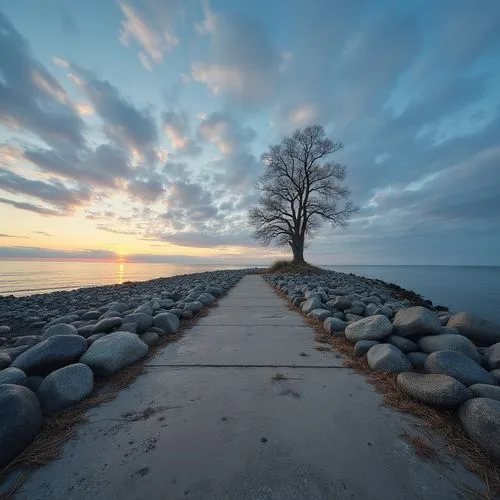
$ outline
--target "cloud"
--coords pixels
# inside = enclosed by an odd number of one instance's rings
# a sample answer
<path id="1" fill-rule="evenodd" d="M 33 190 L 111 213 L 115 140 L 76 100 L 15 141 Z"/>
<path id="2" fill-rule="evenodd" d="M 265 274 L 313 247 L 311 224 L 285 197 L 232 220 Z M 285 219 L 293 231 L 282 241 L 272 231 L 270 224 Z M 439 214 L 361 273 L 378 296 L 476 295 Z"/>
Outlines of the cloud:
<path id="1" fill-rule="evenodd" d="M 144 176 L 139 176 L 133 179 L 128 183 L 127 188 L 128 192 L 134 197 L 144 202 L 155 202 L 165 191 L 165 180 L 162 175 L 155 173 L 148 174 L 146 172 Z"/>
<path id="2" fill-rule="evenodd" d="M 3 238 L 17 238 L 26 239 L 30 238 L 28 236 L 14 235 L 4 233 L 0 233 L 0 237 Z"/>
<path id="3" fill-rule="evenodd" d="M 166 111 L 162 115 L 163 128 L 166 134 L 170 139 L 173 148 L 178 155 L 193 156 L 198 156 L 202 150 L 196 141 L 190 137 L 190 125 L 188 116 L 185 111 L 178 112 L 170 111 Z"/>
<path id="4" fill-rule="evenodd" d="M 13 200 L 4 198 L 0 198 L 0 203 L 9 205 L 19 209 L 24 210 L 30 211 L 41 215 L 56 216 L 60 216 L 64 214 L 56 210 L 51 209 L 30 203 L 26 202 L 20 202 Z"/>
<path id="5" fill-rule="evenodd" d="M 31 259 L 29 258 L 42 259 L 53 259 L 98 260 L 114 260 L 117 258 L 117 254 L 110 251 L 93 249 L 79 250 L 62 250 L 38 247 L 20 246 L 12 246 L 8 247 L 4 246 L 0 246 L 0 258 Z"/>
<path id="6" fill-rule="evenodd" d="M 33 233 L 38 234 L 44 236 L 51 237 L 55 235 L 49 233 L 45 231 L 33 231 Z"/>

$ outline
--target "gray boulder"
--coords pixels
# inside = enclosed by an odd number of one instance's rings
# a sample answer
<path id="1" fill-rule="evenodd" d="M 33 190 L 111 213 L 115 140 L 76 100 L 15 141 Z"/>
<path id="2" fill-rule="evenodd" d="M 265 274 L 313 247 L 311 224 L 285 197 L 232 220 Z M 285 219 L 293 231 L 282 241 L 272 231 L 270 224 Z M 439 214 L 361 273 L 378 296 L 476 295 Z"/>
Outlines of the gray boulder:
<path id="1" fill-rule="evenodd" d="M 491 370 L 500 369 L 500 342 L 493 345 L 487 350 L 486 354 L 486 358 L 488 369 Z"/>
<path id="2" fill-rule="evenodd" d="M 115 328 L 119 327 L 122 323 L 122 317 L 109 317 L 100 320 L 93 326 L 91 330 L 91 334 L 106 333 L 113 331 Z"/>
<path id="3" fill-rule="evenodd" d="M 343 311 L 346 309 L 350 308 L 352 304 L 351 300 L 344 296 L 337 296 L 334 300 L 332 306 L 337 309 Z"/>
<path id="4" fill-rule="evenodd" d="M 128 322 L 126 323 L 122 323 L 120 327 L 120 331 L 126 331 L 132 333 L 137 333 L 137 323 Z"/>
<path id="5" fill-rule="evenodd" d="M 18 356 L 13 362 L 11 366 L 21 369 L 28 375 L 39 375 L 43 376 L 55 370 L 74 362 L 86 351 L 87 347 L 86 339 L 78 335 L 56 335 L 32 347 Z"/>
<path id="6" fill-rule="evenodd" d="M 450 376 L 441 374 L 427 374 L 409 373 L 400 373 L 397 378 L 397 384 L 402 390 L 413 398 L 432 407 L 451 408 L 456 407 L 472 397 L 472 392 L 463 384 Z"/>
<path id="7" fill-rule="evenodd" d="M 13 367 L 9 367 L 0 371 L 0 384 L 8 384 L 25 385 L 27 378 L 26 374 L 21 370 L 17 368 Z"/>
<path id="8" fill-rule="evenodd" d="M 404 353 L 406 353 L 418 351 L 418 346 L 412 340 L 396 335 L 390 335 L 385 341 L 395 346 L 399 349 Z"/>
<path id="9" fill-rule="evenodd" d="M 320 309 L 322 308 L 322 304 L 320 300 L 316 297 L 312 297 L 312 298 L 306 300 L 302 305 L 302 312 L 305 314 L 309 314 L 312 310 L 316 309 Z"/>
<path id="10" fill-rule="evenodd" d="M 441 333 L 441 322 L 438 316 L 433 312 L 421 306 L 415 306 L 398 310 L 394 318 L 393 324 L 394 328 L 394 333 L 400 336 L 406 337 L 411 336 L 415 336 L 436 335 Z"/>
<path id="11" fill-rule="evenodd" d="M 500 326 L 494 323 L 475 316 L 466 312 L 461 312 L 453 315 L 448 321 L 447 326 L 456 328 L 460 334 L 474 341 L 487 346 L 500 342 Z"/>
<path id="12" fill-rule="evenodd" d="M 410 352 L 406 354 L 407 357 L 410 361 L 413 367 L 418 370 L 422 370 L 424 369 L 425 361 L 427 360 L 428 354 L 417 351 L 415 352 Z"/>
<path id="13" fill-rule="evenodd" d="M 11 363 L 11 358 L 8 353 L 1 352 L 0 355 L 0 370 L 4 370 L 3 369 L 8 367 Z"/>
<path id="14" fill-rule="evenodd" d="M 26 336 L 18 337 L 14 343 L 15 347 L 23 345 L 28 345 L 26 346 L 31 347 L 42 341 L 43 339 L 41 335 L 24 335 Z"/>
<path id="15" fill-rule="evenodd" d="M 141 341 L 145 343 L 146 345 L 151 346 L 155 345 L 158 342 L 159 338 L 159 334 L 153 331 L 149 331 L 139 336 L 141 340 Z"/>
<path id="16" fill-rule="evenodd" d="M 472 384 L 469 388 L 472 392 L 474 397 L 481 397 L 485 398 L 494 399 L 500 402 L 500 387 L 487 384 Z"/>
<path id="17" fill-rule="evenodd" d="M 346 325 L 347 327 L 347 323 L 340 319 L 336 317 L 329 317 L 324 320 L 323 325 L 324 329 L 330 334 L 333 335 L 337 332 L 344 332 Z"/>
<path id="18" fill-rule="evenodd" d="M 136 334 L 118 331 L 107 335 L 104 337 L 95 341 L 80 359 L 80 362 L 90 366 L 96 375 L 101 376 L 109 376 L 122 368 L 135 362 L 146 355 L 148 351 L 148 347 Z"/>
<path id="19" fill-rule="evenodd" d="M 70 405 L 82 400 L 90 394 L 93 388 L 93 371 L 85 364 L 81 363 L 77 363 L 58 369 L 43 379 L 38 389 L 37 394 L 43 411 L 49 413 L 60 411 Z"/>
<path id="20" fill-rule="evenodd" d="M 368 365 L 373 369 L 388 372 L 399 373 L 412 370 L 412 365 L 406 356 L 396 347 L 390 344 L 379 344 L 370 348 L 367 354 Z"/>
<path id="21" fill-rule="evenodd" d="M 374 340 L 360 340 L 354 345 L 353 352 L 354 357 L 360 357 L 364 355 L 375 345 L 379 344 L 380 343 Z"/>
<path id="22" fill-rule="evenodd" d="M 392 325 L 389 319 L 381 314 L 364 318 L 349 324 L 345 329 L 345 335 L 348 340 L 355 343 L 361 340 L 380 340 L 389 336 L 392 331 Z"/>
<path id="23" fill-rule="evenodd" d="M 199 296 L 197 300 L 203 304 L 205 306 L 207 306 L 211 304 L 215 301 L 215 297 L 209 293 L 204 293 Z M 171 306 L 174 302 L 170 300 L 168 305 Z"/>
<path id="24" fill-rule="evenodd" d="M 313 319 L 319 320 L 321 321 L 331 316 L 332 314 L 333 313 L 329 310 L 325 309 L 313 309 L 307 316 Z"/>
<path id="25" fill-rule="evenodd" d="M 160 313 L 154 317 L 154 326 L 161 329 L 166 335 L 171 334 L 176 332 L 180 326 L 180 322 L 178 317 L 170 312 Z"/>
<path id="26" fill-rule="evenodd" d="M 465 402 L 460 408 L 459 413 L 459 417 L 463 427 L 468 436 L 474 441 L 487 453 L 497 461 L 500 461 L 500 401 L 486 398 L 475 398 Z"/>
<path id="27" fill-rule="evenodd" d="M 491 371 L 490 370 L 490 374 L 497 380 L 498 385 L 500 385 L 500 369 L 496 369 Z"/>
<path id="28" fill-rule="evenodd" d="M 89 310 L 81 316 L 81 320 L 87 321 L 90 320 L 96 320 L 100 317 L 101 313 L 99 311 L 95 310 Z"/>
<path id="29" fill-rule="evenodd" d="M 1 325 L 0 328 L 0 335 L 4 335 L 9 333 L 10 331 L 10 327 L 6 325 Z"/>
<path id="30" fill-rule="evenodd" d="M 184 310 L 190 311 L 194 313 L 199 312 L 204 306 L 202 305 L 204 304 L 199 301 L 195 301 L 191 302 L 186 302 L 185 305 Z"/>
<path id="31" fill-rule="evenodd" d="M 137 312 L 130 314 L 126 315 L 123 319 L 123 323 L 137 323 L 137 333 L 143 333 L 147 331 L 153 324 L 153 318 L 151 315 L 141 312 Z"/>
<path id="32" fill-rule="evenodd" d="M 445 374 L 453 377 L 467 386 L 475 384 L 486 384 L 497 385 L 495 378 L 469 357 L 461 352 L 447 350 L 430 353 L 426 361 L 424 368 L 427 373 Z"/>
<path id="33" fill-rule="evenodd" d="M 36 393 L 40 385 L 44 378 L 45 377 L 35 376 L 29 376 L 31 377 L 27 377 L 26 383 L 24 385 L 34 392 Z"/>
<path id="34" fill-rule="evenodd" d="M 481 358 L 474 344 L 467 338 L 458 334 L 441 334 L 441 335 L 421 337 L 418 341 L 418 346 L 421 351 L 429 354 L 436 351 L 449 350 L 461 352 L 471 358 L 477 363 L 481 363 Z"/>
<path id="35" fill-rule="evenodd" d="M 58 323 L 46 329 L 42 335 L 42 339 L 45 340 L 51 337 L 59 335 L 77 335 L 78 333 L 77 329 L 72 325 L 64 323 Z"/>

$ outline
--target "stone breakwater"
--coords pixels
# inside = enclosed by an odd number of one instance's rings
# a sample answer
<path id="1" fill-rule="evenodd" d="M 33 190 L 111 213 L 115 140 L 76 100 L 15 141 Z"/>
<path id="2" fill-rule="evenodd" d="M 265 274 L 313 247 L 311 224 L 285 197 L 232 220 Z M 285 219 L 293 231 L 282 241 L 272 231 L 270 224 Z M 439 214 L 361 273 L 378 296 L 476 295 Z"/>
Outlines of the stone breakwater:
<path id="1" fill-rule="evenodd" d="M 185 320 L 192 318 L 235 285 L 248 270 L 199 273 L 118 285 L 78 289 L 73 291 L 34 295 L 27 297 L 0 297 L 0 467 L 6 465 L 30 444 L 42 427 L 44 416 L 61 410 L 84 399 L 92 392 L 95 378 L 110 376 L 123 368 L 139 361 L 163 337 L 174 334 Z"/>
<path id="2" fill-rule="evenodd" d="M 264 278 L 282 293 L 308 317 L 322 321 L 324 329 L 331 335 L 344 337 L 352 343 L 354 357 L 366 356 L 369 368 L 397 374 L 397 386 L 414 399 L 429 406 L 456 410 L 466 434 L 495 460 L 500 463 L 500 326 L 465 312 L 452 313 L 442 307 L 433 308 L 431 303 L 417 300 L 418 305 L 408 299 L 409 293 L 401 293 L 382 282 L 330 271 L 328 274 L 307 276 L 287 275 L 269 275 Z"/>

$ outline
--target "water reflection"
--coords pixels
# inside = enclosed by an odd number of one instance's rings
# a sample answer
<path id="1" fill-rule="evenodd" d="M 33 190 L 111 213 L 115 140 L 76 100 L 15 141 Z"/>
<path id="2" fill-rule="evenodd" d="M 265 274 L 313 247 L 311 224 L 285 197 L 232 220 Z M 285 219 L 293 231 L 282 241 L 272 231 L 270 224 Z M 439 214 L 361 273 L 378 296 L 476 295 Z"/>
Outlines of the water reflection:
<path id="1" fill-rule="evenodd" d="M 119 284 L 123 284 L 125 276 L 125 265 L 124 263 L 120 263 L 117 275 L 117 281 Z"/>

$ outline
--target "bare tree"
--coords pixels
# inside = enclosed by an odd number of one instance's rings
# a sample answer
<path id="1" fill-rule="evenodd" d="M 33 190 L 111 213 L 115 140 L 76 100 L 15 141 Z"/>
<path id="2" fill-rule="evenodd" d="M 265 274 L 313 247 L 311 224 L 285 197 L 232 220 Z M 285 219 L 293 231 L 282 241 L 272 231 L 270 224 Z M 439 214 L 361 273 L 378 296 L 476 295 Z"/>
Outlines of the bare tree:
<path id="1" fill-rule="evenodd" d="M 350 191 L 342 185 L 346 175 L 345 167 L 333 162 L 328 162 L 327 157 L 343 148 L 342 143 L 332 141 L 325 137 L 325 132 L 321 124 L 295 130 L 292 136 L 283 138 L 281 143 L 271 146 L 261 157 L 266 166 L 266 171 L 257 182 L 256 187 L 260 194 L 257 207 L 249 211 L 249 222 L 255 228 L 254 237 L 266 246 L 274 242 L 282 246 L 290 245 L 293 253 L 293 263 L 304 263 L 304 247 L 308 239 L 315 237 L 324 220 L 335 226 L 345 227 L 350 217 L 357 209 L 347 199 Z"/>

